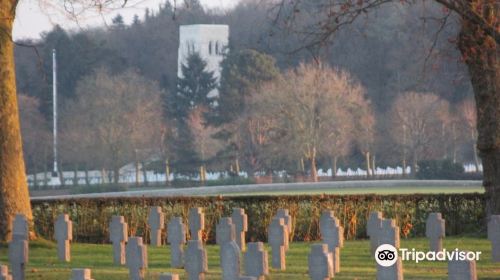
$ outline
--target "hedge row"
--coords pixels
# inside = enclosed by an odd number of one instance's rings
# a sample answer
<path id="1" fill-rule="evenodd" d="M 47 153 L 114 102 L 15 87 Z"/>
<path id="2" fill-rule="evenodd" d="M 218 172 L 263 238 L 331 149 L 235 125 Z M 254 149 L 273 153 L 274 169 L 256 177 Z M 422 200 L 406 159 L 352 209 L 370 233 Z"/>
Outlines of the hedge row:
<path id="1" fill-rule="evenodd" d="M 366 238 L 365 227 L 367 218 L 370 212 L 376 210 L 383 211 L 385 218 L 395 218 L 400 227 L 402 237 L 425 236 L 425 220 L 428 212 L 441 212 L 446 220 L 447 235 L 482 235 L 485 231 L 485 215 L 484 208 L 485 196 L 481 194 L 462 194 L 420 195 L 341 195 L 289 196 L 217 197 L 206 198 L 192 197 L 147 198 L 79 199 L 43 201 L 32 201 L 35 231 L 38 235 L 49 239 L 53 239 L 53 222 L 59 213 L 68 213 L 73 221 L 74 241 L 98 243 L 108 242 L 108 223 L 112 215 L 123 215 L 128 223 L 130 235 L 138 235 L 148 239 L 147 218 L 149 206 L 162 206 L 167 222 L 171 217 L 180 215 L 186 220 L 188 210 L 192 207 L 204 207 L 206 220 L 205 240 L 211 243 L 215 237 L 215 225 L 219 218 L 230 215 L 232 208 L 244 208 L 248 214 L 249 228 L 246 239 L 265 241 L 267 229 L 272 217 L 278 208 L 288 208 L 293 219 L 292 239 L 298 241 L 319 240 L 318 220 L 322 210 L 327 209 L 333 210 L 344 226 L 346 239 Z"/>

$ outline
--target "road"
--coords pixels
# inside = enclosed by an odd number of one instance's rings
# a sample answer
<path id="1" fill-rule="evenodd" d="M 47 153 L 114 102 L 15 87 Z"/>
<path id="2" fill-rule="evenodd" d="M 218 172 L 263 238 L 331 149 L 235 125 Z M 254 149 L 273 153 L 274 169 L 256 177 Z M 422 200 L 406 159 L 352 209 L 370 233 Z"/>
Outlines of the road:
<path id="1" fill-rule="evenodd" d="M 481 181 L 469 181 L 461 180 L 457 181 L 447 180 L 364 180 L 360 181 L 345 181 L 329 182 L 307 183 L 285 183 L 267 184 L 237 185 L 166 189 L 146 190 L 119 192 L 98 193 L 71 195 L 61 195 L 32 197 L 31 200 L 46 200 L 65 199 L 88 198 L 107 198 L 130 197 L 161 197 L 184 196 L 216 196 L 220 195 L 229 196 L 256 195 L 282 195 L 315 194 L 323 193 L 334 194 L 360 194 L 364 193 L 395 194 L 424 193 L 452 193 L 475 192 L 482 192 Z"/>

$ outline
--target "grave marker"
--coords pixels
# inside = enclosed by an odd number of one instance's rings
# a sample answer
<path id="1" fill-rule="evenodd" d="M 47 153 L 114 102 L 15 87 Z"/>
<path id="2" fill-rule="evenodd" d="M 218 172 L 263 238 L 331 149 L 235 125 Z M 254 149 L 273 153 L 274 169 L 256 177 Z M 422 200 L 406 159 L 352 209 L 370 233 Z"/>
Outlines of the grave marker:
<path id="1" fill-rule="evenodd" d="M 286 226 L 283 218 L 274 218 L 271 223 L 268 230 L 268 241 L 272 249 L 272 267 L 285 271 L 286 267 L 285 250 L 288 239 L 288 227 Z"/>
<path id="2" fill-rule="evenodd" d="M 93 280 L 91 277 L 91 270 L 89 269 L 72 269 L 72 276 L 71 280 Z"/>
<path id="3" fill-rule="evenodd" d="M 13 222 L 13 231 L 12 233 L 13 239 L 15 235 L 16 236 L 20 239 L 25 240 L 29 240 L 29 224 L 27 218 L 22 214 L 16 214 L 16 215 Z"/>
<path id="4" fill-rule="evenodd" d="M 333 215 L 333 211 L 324 211 L 320 218 L 320 230 L 323 242 L 328 245 L 330 252 L 334 251 L 334 248 L 339 247 L 339 248 L 343 247 L 344 235 L 344 228 L 340 224 L 339 220 Z"/>
<path id="5" fill-rule="evenodd" d="M 371 253 L 374 254 L 379 244 L 378 238 L 377 235 L 380 229 L 382 224 L 383 216 L 381 212 L 379 212 L 373 211 L 375 212 L 371 212 L 367 222 L 367 234 L 370 238 Z"/>
<path id="6" fill-rule="evenodd" d="M 161 246 L 162 244 L 161 239 L 161 235 L 162 231 L 164 228 L 164 213 L 162 212 L 162 208 L 157 206 L 153 206 L 155 207 L 150 207 L 150 210 L 148 218 L 148 222 L 150 230 L 150 244 L 153 246 Z"/>
<path id="7" fill-rule="evenodd" d="M 268 255 L 267 251 L 265 251 L 263 242 L 252 242 L 247 244 L 247 250 L 245 254 L 244 260 L 245 274 L 248 276 L 252 276 L 259 280 L 264 280 L 265 276 L 269 274 L 268 263 Z"/>
<path id="8" fill-rule="evenodd" d="M 28 244 L 29 232 L 29 226 L 27 218 L 22 214 L 17 214 L 13 222 L 12 229 L 13 227 L 12 239 L 9 243 L 8 252 L 8 257 L 10 265 L 11 265 L 12 277 L 13 280 L 25 280 L 25 269 L 28 262 L 28 256 L 29 248 Z"/>
<path id="9" fill-rule="evenodd" d="M 327 280 L 334 277 L 333 258 L 330 252 L 327 244 L 313 244 L 311 247 L 311 251 L 308 257 L 308 269 L 309 277 L 313 280 Z"/>
<path id="10" fill-rule="evenodd" d="M 220 219 L 218 224 L 216 226 L 216 245 L 217 243 L 220 247 L 221 246 L 226 243 L 233 241 L 235 241 L 235 226 L 232 222 L 232 218 L 226 217 Z"/>
<path id="11" fill-rule="evenodd" d="M 476 263 L 474 260 L 454 260 L 448 262 L 448 279 L 451 280 L 477 280 Z"/>
<path id="12" fill-rule="evenodd" d="M 12 276 L 9 274 L 8 270 L 8 266 L 6 265 L 1 265 L 0 268 L 0 280 L 12 280 Z"/>
<path id="13" fill-rule="evenodd" d="M 71 258 L 70 242 L 72 241 L 72 222 L 67 214 L 60 214 L 57 218 L 55 224 L 55 238 L 57 241 L 58 258 L 62 261 L 69 262 Z"/>
<path id="14" fill-rule="evenodd" d="M 167 230 L 168 231 L 167 236 L 167 240 L 170 244 L 171 252 L 171 264 L 173 268 L 183 268 L 184 253 L 184 249 L 183 247 L 186 242 L 186 227 L 183 223 L 181 217 L 175 217 L 170 220 Z"/>
<path id="15" fill-rule="evenodd" d="M 110 230 L 109 229 L 110 235 L 110 240 L 113 245 L 113 256 L 114 264 L 121 265 L 125 265 L 126 261 L 125 245 L 128 240 L 128 226 L 123 216 L 112 216 L 112 218 L 109 226 Z"/>
<path id="16" fill-rule="evenodd" d="M 28 245 L 28 241 L 23 239 L 22 240 L 23 236 L 15 235 L 9 244 L 8 254 L 9 260 L 10 266 L 11 264 L 12 278 L 14 280 L 25 280 L 25 269 L 28 262 L 28 253 L 29 249 Z"/>
<path id="17" fill-rule="evenodd" d="M 223 244 L 221 247 L 220 259 L 222 271 L 222 280 L 232 280 L 240 278 L 240 250 L 238 246 L 235 241 L 231 241 Z"/>
<path id="18" fill-rule="evenodd" d="M 131 237 L 128 241 L 126 248 L 126 263 L 129 270 L 129 276 L 131 280 L 145 280 L 145 272 L 148 266 L 148 262 L 147 247 L 143 243 L 142 237 Z"/>
<path id="19" fill-rule="evenodd" d="M 430 213 L 426 221 L 426 237 L 429 238 L 430 246 L 430 251 L 437 252 L 443 250 L 442 240 L 445 236 L 445 221 L 446 220 L 442 219 L 441 213 Z"/>
<path id="20" fill-rule="evenodd" d="M 160 275 L 160 279 L 158 280 L 179 280 L 179 276 L 178 274 L 168 273 L 161 273 Z"/>
<path id="21" fill-rule="evenodd" d="M 492 245 L 492 258 L 493 262 L 500 262 L 500 215 L 491 215 L 488 224 L 488 239 L 491 241 Z"/>
<path id="22" fill-rule="evenodd" d="M 207 253 L 205 249 L 201 240 L 189 240 L 188 243 L 185 255 L 185 269 L 188 276 L 188 280 L 205 280 L 205 274 L 208 270 L 208 264 Z"/>
<path id="23" fill-rule="evenodd" d="M 386 267 L 377 264 L 377 279 L 380 280 L 403 280 L 403 273 L 402 262 L 400 257 L 398 257 L 398 259 L 394 265 Z"/>
<path id="24" fill-rule="evenodd" d="M 245 242 L 245 237 L 246 233 L 248 230 L 248 218 L 246 214 L 245 215 L 245 210 L 241 208 L 233 208 L 233 211 L 231 216 L 233 224 L 235 225 L 235 234 L 236 242 L 239 247 L 241 251 L 244 251 L 246 247 Z"/>
<path id="25" fill-rule="evenodd" d="M 189 212 L 188 223 L 191 236 L 191 240 L 203 240 L 203 232 L 205 225 L 205 217 L 203 212 L 203 208 L 191 208 Z"/>

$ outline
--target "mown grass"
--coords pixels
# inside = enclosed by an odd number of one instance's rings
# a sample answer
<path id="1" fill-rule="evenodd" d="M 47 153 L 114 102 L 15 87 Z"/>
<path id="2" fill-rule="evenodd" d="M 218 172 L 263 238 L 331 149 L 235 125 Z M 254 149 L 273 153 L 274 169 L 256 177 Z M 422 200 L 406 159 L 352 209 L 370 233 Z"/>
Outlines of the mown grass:
<path id="1" fill-rule="evenodd" d="M 36 279 L 53 280 L 70 279 L 71 268 L 91 268 L 93 278 L 97 280 L 109 280 L 128 279 L 128 272 L 125 267 L 114 266 L 112 262 L 112 250 L 110 245 L 106 244 L 99 245 L 93 244 L 72 244 L 72 263 L 63 263 L 57 260 L 55 243 L 38 241 L 30 243 L 30 262 L 27 267 L 27 279 Z M 341 272 L 336 275 L 334 279 L 362 279 L 371 280 L 375 279 L 375 262 L 371 257 L 369 251 L 369 243 L 366 239 L 356 241 L 347 241 L 341 252 Z M 445 239 L 445 247 L 450 250 L 457 248 L 463 250 L 482 251 L 481 259 L 477 264 L 479 279 L 487 280 L 500 279 L 500 264 L 491 262 L 491 246 L 489 240 L 467 237 L 454 237 Z M 307 256 L 309 252 L 311 243 L 292 243 L 287 254 L 287 270 L 282 272 L 272 269 L 267 279 L 296 280 L 308 279 L 307 270 Z M 405 279 L 425 280 L 430 279 L 447 279 L 447 262 L 423 262 L 419 263 L 403 262 Z M 170 255 L 169 246 L 157 248 L 148 247 L 149 265 L 147 279 L 159 279 L 159 272 L 172 272 L 179 273 L 182 279 L 186 279 L 184 271 L 170 268 Z M 218 246 L 207 245 L 209 264 L 209 270 L 206 279 L 221 279 Z M 401 240 L 401 247 L 426 250 L 428 244 L 425 238 Z M 0 262 L 7 263 L 7 248 L 3 245 L 0 249 Z"/>
<path id="2" fill-rule="evenodd" d="M 406 194 L 444 194 L 467 193 L 484 193 L 484 187 L 480 186 L 470 186 L 444 187 L 424 186 L 422 187 L 355 187 L 343 188 L 321 189 L 315 189 L 314 187 L 302 190 L 264 191 L 243 193 L 221 193 L 221 195 L 228 196 L 243 196 L 274 195 L 316 195 L 321 194 L 344 195 L 372 194 L 383 195 Z"/>

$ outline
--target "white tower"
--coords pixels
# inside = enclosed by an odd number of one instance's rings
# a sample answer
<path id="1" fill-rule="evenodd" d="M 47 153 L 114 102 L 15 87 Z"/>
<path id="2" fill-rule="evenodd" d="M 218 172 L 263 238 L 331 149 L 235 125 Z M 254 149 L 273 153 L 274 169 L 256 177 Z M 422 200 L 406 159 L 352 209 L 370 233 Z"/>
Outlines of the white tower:
<path id="1" fill-rule="evenodd" d="M 181 65 L 186 63 L 187 57 L 191 54 L 196 52 L 207 64 L 207 71 L 213 71 L 218 84 L 221 72 L 220 64 L 223 59 L 223 54 L 227 50 L 229 34 L 229 25 L 201 24 L 197 24 L 195 25 L 184 25 L 180 26 L 179 33 L 178 67 L 178 77 L 182 77 Z M 215 97 L 219 95 L 216 89 L 215 89 L 208 94 L 209 97 Z"/>

